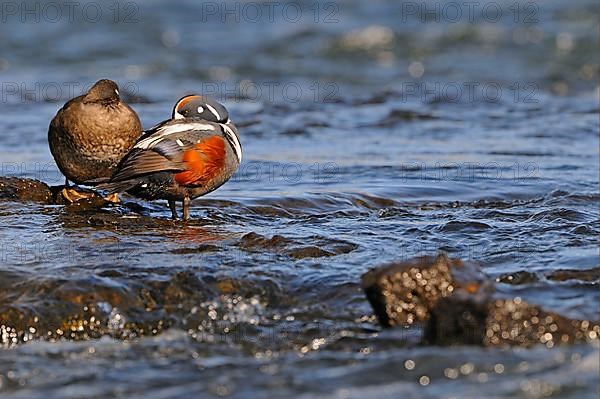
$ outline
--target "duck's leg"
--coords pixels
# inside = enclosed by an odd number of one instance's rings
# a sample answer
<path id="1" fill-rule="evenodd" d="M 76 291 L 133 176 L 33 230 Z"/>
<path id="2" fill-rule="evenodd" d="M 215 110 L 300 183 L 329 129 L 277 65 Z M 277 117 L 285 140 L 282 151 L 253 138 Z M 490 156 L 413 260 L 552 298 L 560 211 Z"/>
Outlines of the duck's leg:
<path id="1" fill-rule="evenodd" d="M 183 200 L 183 220 L 185 221 L 189 220 L 190 213 L 189 215 L 190 198 L 187 195 Z"/>
<path id="2" fill-rule="evenodd" d="M 69 187 L 69 182 L 68 178 L 65 177 L 65 188 Z"/>
<path id="3" fill-rule="evenodd" d="M 178 216 L 176 206 L 176 202 L 172 200 L 168 200 L 168 204 L 172 214 L 172 219 L 175 220 L 179 217 Z"/>

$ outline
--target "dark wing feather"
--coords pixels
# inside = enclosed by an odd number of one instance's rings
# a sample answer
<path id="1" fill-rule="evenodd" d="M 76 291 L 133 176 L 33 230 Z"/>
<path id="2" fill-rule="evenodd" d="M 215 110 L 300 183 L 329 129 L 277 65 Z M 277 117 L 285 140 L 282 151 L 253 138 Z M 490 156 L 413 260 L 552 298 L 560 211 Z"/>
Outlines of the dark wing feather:
<path id="1" fill-rule="evenodd" d="M 185 150 L 185 148 L 191 145 L 189 142 L 180 140 L 183 146 L 179 145 L 176 141 L 166 139 L 161 141 L 154 145 L 154 146 L 150 149 L 158 153 L 171 161 L 180 162 L 182 155 Z"/>
<path id="2" fill-rule="evenodd" d="M 102 190 L 106 190 L 112 193 L 120 193 L 128 190 L 132 188 L 138 184 L 138 180 L 126 180 L 128 181 L 112 182 L 100 184 L 96 187 Z"/>
<path id="3" fill-rule="evenodd" d="M 186 150 L 192 148 L 194 144 L 181 136 L 184 132 L 177 132 L 182 134 L 172 135 L 171 138 L 164 138 L 154 144 L 149 148 L 135 148 L 128 153 L 119 164 L 116 171 L 108 182 L 101 182 L 97 188 L 108 190 L 112 192 L 122 192 L 132 188 L 138 184 L 141 178 L 154 173 L 167 172 L 179 173 L 187 170 L 189 168 L 184 164 L 183 155 Z M 172 121 L 166 121 L 154 127 L 145 133 L 138 139 L 138 143 L 156 133 L 160 132 L 160 128 Z M 179 136 L 177 140 L 172 139 Z"/>
<path id="4" fill-rule="evenodd" d="M 174 159 L 170 159 L 153 149 L 144 150 L 142 149 L 134 149 L 122 160 L 111 180 L 97 185 L 99 189 L 107 190 L 113 193 L 126 191 L 132 188 L 138 184 L 140 178 L 150 174 L 168 171 L 179 172 L 185 170 L 183 164 Z M 163 151 L 166 147 L 167 146 L 163 146 Z"/>
<path id="5" fill-rule="evenodd" d="M 177 155 L 170 152 L 173 149 L 163 145 L 159 147 L 159 151 L 156 151 L 155 148 L 146 150 L 140 149 L 135 149 L 128 154 L 121 162 L 117 169 L 116 173 L 111 177 L 111 182 L 123 181 L 133 179 L 148 174 L 167 171 L 181 171 L 185 169 L 182 163 L 177 159 Z"/>

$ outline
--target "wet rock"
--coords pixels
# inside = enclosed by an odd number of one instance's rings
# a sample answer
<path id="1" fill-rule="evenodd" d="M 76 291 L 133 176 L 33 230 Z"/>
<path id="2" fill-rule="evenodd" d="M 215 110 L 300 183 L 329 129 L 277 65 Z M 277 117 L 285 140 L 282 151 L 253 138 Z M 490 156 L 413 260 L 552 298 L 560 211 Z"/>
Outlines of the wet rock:
<path id="1" fill-rule="evenodd" d="M 518 271 L 516 272 L 502 275 L 496 278 L 496 282 L 507 284 L 516 285 L 520 285 L 533 283 L 539 281 L 539 276 L 535 273 L 524 271 Z"/>
<path id="2" fill-rule="evenodd" d="M 554 271 L 544 274 L 545 278 L 552 281 L 565 281 L 572 280 L 584 282 L 600 282 L 600 267 L 582 270 L 574 269 L 563 269 Z M 496 282 L 514 285 L 520 285 L 534 283 L 540 281 L 540 276 L 536 273 L 525 271 L 518 271 L 516 272 L 502 275 L 496 278 Z"/>
<path id="3" fill-rule="evenodd" d="M 374 269 L 362 276 L 363 288 L 382 326 L 407 326 L 423 321 L 423 341 L 428 344 L 443 345 L 528 346 L 542 344 L 551 347 L 558 344 L 572 344 L 600 339 L 600 321 L 574 320 L 526 302 L 519 297 L 512 298 L 496 290 L 487 277 L 473 264 L 450 258 L 443 254 L 436 257 L 423 257 Z M 578 277 L 592 279 L 597 276 L 598 270 L 594 269 L 587 271 L 556 271 L 555 279 Z M 500 277 L 497 281 L 519 282 L 539 281 L 536 274 L 525 272 Z"/>
<path id="4" fill-rule="evenodd" d="M 442 225 L 438 230 L 445 233 L 452 232 L 462 232 L 466 233 L 470 232 L 474 233 L 491 229 L 491 226 L 485 223 L 474 221 L 461 221 L 453 220 L 455 221 L 450 221 Z"/>
<path id="5" fill-rule="evenodd" d="M 53 203 L 53 195 L 49 186 L 41 181 L 31 179 L 11 177 L 0 177 L 0 200 L 17 201 L 36 202 L 44 204 L 49 204 Z"/>
<path id="6" fill-rule="evenodd" d="M 262 303 L 271 303 L 275 306 L 287 305 L 291 303 L 295 304 L 295 300 L 289 296 L 289 291 L 282 288 L 279 282 L 269 278 L 261 278 L 260 285 L 254 280 L 225 277 L 210 280 L 210 286 L 215 288 L 218 293 L 222 296 L 238 296 L 244 298 L 260 298 Z"/>
<path id="7" fill-rule="evenodd" d="M 186 222 L 179 220 L 173 220 L 169 218 L 164 218 L 154 217 L 142 214 L 134 213 L 135 211 L 142 212 L 149 212 L 150 210 L 146 208 L 133 207 L 133 203 L 126 202 L 117 206 L 111 203 L 106 204 L 113 209 L 100 208 L 76 209 L 77 203 L 66 207 L 67 212 L 61 212 L 58 217 L 58 221 L 64 226 L 70 228 L 85 228 L 92 227 L 99 230 L 116 231 L 126 231 L 130 233 L 147 233 L 151 231 L 173 234 L 180 238 L 184 238 L 198 234 L 198 230 L 189 230 L 198 227 L 209 234 L 208 230 L 203 229 L 208 222 L 203 219 L 192 219 Z M 188 253 L 196 252 L 209 251 L 209 248 L 202 248 L 189 248 Z M 183 248 L 181 253 L 187 252 Z"/>
<path id="8" fill-rule="evenodd" d="M 378 213 L 378 217 L 382 219 L 390 218 L 403 217 L 413 217 L 418 216 L 407 209 L 401 208 L 383 208 L 385 209 L 381 209 Z"/>
<path id="9" fill-rule="evenodd" d="M 542 275 L 548 280 L 561 282 L 571 280 L 583 282 L 600 282 L 600 267 L 594 267 L 596 268 L 582 270 L 576 269 L 563 269 L 549 272 Z M 517 271 L 517 272 L 501 275 L 496 278 L 496 282 L 514 285 L 520 285 L 534 283 L 540 281 L 540 276 L 536 273 L 525 271 Z"/>
<path id="10" fill-rule="evenodd" d="M 69 194 L 64 190 L 65 186 L 54 186 L 50 187 L 46 183 L 33 179 L 10 177 L 0 177 L 0 200 L 32 202 L 55 205 L 66 205 L 70 211 L 79 212 L 93 210 L 101 208 L 112 203 L 93 190 L 79 187 L 69 187 Z"/>
<path id="11" fill-rule="evenodd" d="M 444 253 L 436 257 L 423 256 L 406 262 L 397 263 L 373 269 L 362 276 L 362 286 L 381 324 L 387 327 L 400 325 L 407 326 L 427 319 L 431 310 L 440 299 L 447 297 L 458 291 L 463 291 L 473 294 L 488 296 L 492 290 L 487 278 L 475 264 L 455 259 L 448 258 Z"/>
<path id="12" fill-rule="evenodd" d="M 174 254 L 192 254 L 212 252 L 217 252 L 221 249 L 218 246 L 209 244 L 203 244 L 195 247 L 185 248 L 180 248 L 169 251 Z"/>
<path id="13" fill-rule="evenodd" d="M 290 287 L 283 287 L 277 280 L 263 276 L 257 278 L 253 274 L 247 278 L 215 277 L 213 273 L 206 274 L 184 270 L 168 276 L 141 275 L 133 281 L 129 278 L 93 277 L 73 280 L 51 279 L 31 285 L 15 284 L 8 290 L 0 290 L 0 346 L 12 346 L 35 339 L 50 340 L 87 340 L 108 335 L 117 339 L 132 339 L 138 337 L 156 335 L 169 328 L 175 327 L 187 331 L 191 337 L 203 340 L 214 333 L 227 340 L 230 333 L 242 330 L 247 326 L 256 326 L 262 318 L 266 307 L 287 307 L 298 306 L 297 299 L 290 295 Z M 282 340 L 281 345 L 289 345 L 288 339 Z"/>
<path id="14" fill-rule="evenodd" d="M 0 346 L 10 346 L 35 339 L 58 339 L 85 340 L 108 335 L 115 338 L 126 339 L 157 334 L 174 325 L 183 329 L 196 329 L 200 326 L 210 327 L 210 321 L 214 319 L 210 312 L 216 312 L 223 306 L 230 306 L 230 302 L 243 303 L 246 297 L 262 299 L 261 295 L 274 295 L 276 304 L 285 295 L 282 290 L 265 279 L 265 284 L 259 284 L 254 280 L 237 280 L 230 282 L 223 282 L 210 276 L 203 278 L 190 271 L 180 271 L 166 278 L 153 279 L 143 278 L 135 282 L 103 277 L 95 277 L 73 280 L 51 279 L 38 282 L 34 285 L 18 285 L 0 291 Z M 223 311 L 221 317 L 226 320 L 229 315 Z"/>
<path id="15" fill-rule="evenodd" d="M 359 196 L 353 196 L 349 199 L 355 206 L 377 211 L 385 207 L 394 207 L 397 205 L 395 201 L 388 198 L 377 197 L 373 196 L 365 195 L 361 195 Z"/>
<path id="16" fill-rule="evenodd" d="M 326 257 L 335 256 L 336 254 L 315 246 L 309 246 L 293 249 L 287 252 L 288 255 L 294 258 L 298 259 L 307 258 L 311 258 Z"/>
<path id="17" fill-rule="evenodd" d="M 253 250 L 256 249 L 280 249 L 292 243 L 292 241 L 280 235 L 275 235 L 269 239 L 259 234 L 251 232 L 244 235 L 241 239 L 239 245 L 243 249 Z"/>
<path id="18" fill-rule="evenodd" d="M 499 299 L 479 298 L 463 293 L 458 293 L 439 301 L 431 310 L 431 314 L 424 329 L 424 341 L 430 344 L 441 345 L 449 345 L 466 344 L 492 346 L 500 345 L 507 346 L 528 346 L 543 344 L 549 347 L 559 344 L 570 344 L 597 340 L 600 336 L 600 324 L 582 320 L 573 320 L 557 314 L 543 310 L 518 298 L 508 299 Z"/>
<path id="19" fill-rule="evenodd" d="M 291 257 L 296 259 L 311 258 L 328 257 L 351 252 L 358 247 L 356 244 L 341 240 L 337 240 L 319 236 L 315 236 L 309 237 L 301 241 L 284 237 L 280 235 L 275 235 L 270 238 L 251 232 L 243 236 L 238 244 L 240 248 L 250 251 L 269 251 Z"/>
<path id="20" fill-rule="evenodd" d="M 198 278 L 195 273 L 188 271 L 182 271 L 184 272 L 179 272 L 172 276 L 166 287 L 160 290 L 162 295 L 155 295 L 155 297 L 159 297 L 159 303 L 163 303 L 166 306 L 177 306 L 181 307 L 182 304 L 188 302 L 191 304 L 196 303 L 200 300 L 205 300 L 213 292 L 206 283 Z"/>
<path id="21" fill-rule="evenodd" d="M 554 271 L 546 275 L 546 278 L 553 281 L 559 281 L 574 280 L 588 282 L 600 282 L 600 267 L 595 267 L 595 268 L 583 270 L 571 269 L 565 269 Z"/>
<path id="22" fill-rule="evenodd" d="M 173 228 L 177 222 L 169 219 L 165 219 L 153 218 L 148 216 L 138 215 L 123 215 L 115 213 L 103 212 L 105 213 L 95 213 L 91 215 L 85 215 L 81 217 L 77 215 L 66 215 L 61 218 L 66 227 L 87 227 L 91 226 L 102 229 L 113 230 L 117 230 L 140 231 L 152 229 L 166 229 Z"/>
<path id="23" fill-rule="evenodd" d="M 111 318 L 118 318 L 123 320 L 122 308 L 128 310 L 138 305 L 134 292 L 117 285 L 102 285 L 96 278 L 84 281 L 67 281 L 55 280 L 42 282 L 36 287 L 31 287 L 30 296 L 21 297 L 15 301 L 6 301 L 0 297 L 0 345 L 12 345 L 38 338 L 54 340 L 63 338 L 74 339 L 81 339 L 98 338 L 103 335 L 109 333 L 108 328 Z M 29 299 L 39 293 L 39 299 Z M 122 329 L 118 334 L 125 333 Z"/>

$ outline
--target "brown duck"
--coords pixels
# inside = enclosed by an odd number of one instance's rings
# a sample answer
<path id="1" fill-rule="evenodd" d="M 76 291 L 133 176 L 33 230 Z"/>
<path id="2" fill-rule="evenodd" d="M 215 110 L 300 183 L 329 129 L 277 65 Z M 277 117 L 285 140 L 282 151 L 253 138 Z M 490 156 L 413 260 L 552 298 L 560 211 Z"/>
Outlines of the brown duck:
<path id="1" fill-rule="evenodd" d="M 117 165 L 133 146 L 140 135 L 142 130 L 140 121 L 136 113 L 126 104 L 120 100 L 118 86 L 114 81 L 103 79 L 95 83 L 86 94 L 73 98 L 62 107 L 50 123 L 48 134 L 49 147 L 58 167 L 66 178 L 64 196 L 68 199 L 75 200 L 81 197 L 75 190 L 68 190 L 69 181 L 79 184 L 88 184 L 92 181 L 111 177 Z"/>

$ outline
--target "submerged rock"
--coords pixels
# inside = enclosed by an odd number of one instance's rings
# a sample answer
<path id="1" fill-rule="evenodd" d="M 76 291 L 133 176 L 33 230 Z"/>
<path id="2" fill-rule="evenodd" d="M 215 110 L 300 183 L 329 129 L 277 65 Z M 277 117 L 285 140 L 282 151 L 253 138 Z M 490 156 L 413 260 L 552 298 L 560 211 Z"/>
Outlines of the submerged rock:
<path id="1" fill-rule="evenodd" d="M 119 339 L 131 339 L 137 337 L 156 335 L 171 327 L 177 327 L 193 334 L 212 333 L 226 333 L 244 323 L 256 323 L 264 304 L 272 302 L 278 304 L 292 301 L 281 286 L 269 279 L 241 279 L 217 278 L 210 274 L 197 273 L 183 270 L 166 277 L 146 276 L 134 281 L 119 277 L 117 269 L 101 276 L 69 280 L 61 278 L 40 281 L 31 285 L 17 284 L 13 288 L 0 290 L 0 347 L 9 347 L 35 339 L 56 340 L 60 339 L 83 340 L 98 338 L 106 335 Z"/>
<path id="2" fill-rule="evenodd" d="M 594 267 L 596 268 L 582 270 L 572 269 L 565 269 L 557 270 L 546 275 L 546 279 L 554 281 L 564 281 L 573 280 L 585 282 L 600 282 L 600 267 Z"/>
<path id="3" fill-rule="evenodd" d="M 269 251 L 288 256 L 296 259 L 328 257 L 348 253 L 354 250 L 358 247 L 355 243 L 318 236 L 313 236 L 301 241 L 296 239 L 292 239 L 279 235 L 275 235 L 270 238 L 251 232 L 244 235 L 240 240 L 238 245 L 241 249 L 249 251 Z"/>
<path id="4" fill-rule="evenodd" d="M 496 278 L 496 282 L 507 284 L 516 285 L 521 285 L 534 283 L 539 281 L 539 277 L 536 273 L 525 271 L 519 271 L 511 273 L 504 274 Z"/>
<path id="5" fill-rule="evenodd" d="M 387 327 L 399 325 L 408 326 L 427 319 L 431 310 L 440 299 L 450 296 L 457 290 L 462 290 L 473 294 L 488 295 L 491 290 L 491 286 L 482 272 L 475 264 L 455 259 L 449 259 L 446 255 L 442 254 L 436 257 L 424 256 L 406 262 L 396 263 L 371 270 L 362 276 L 362 286 L 381 324 Z"/>
<path id="6" fill-rule="evenodd" d="M 600 282 L 600 267 L 596 267 L 594 268 L 581 270 L 579 269 L 561 269 L 545 273 L 542 277 L 548 280 L 560 282 L 567 281 L 573 281 L 587 283 L 593 283 Z M 540 278 L 537 273 L 525 271 L 520 271 L 502 275 L 495 280 L 498 282 L 515 285 L 531 284 L 540 281 Z"/>

